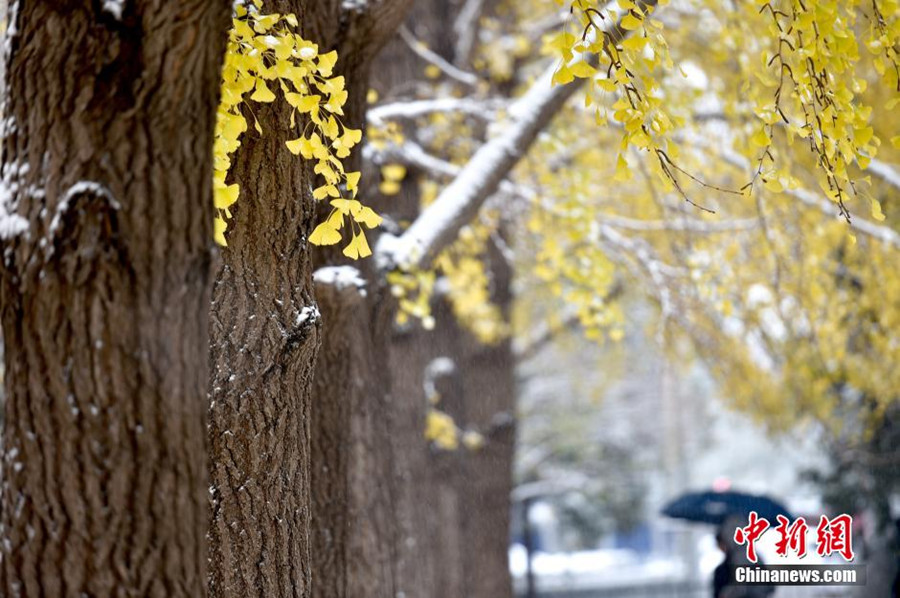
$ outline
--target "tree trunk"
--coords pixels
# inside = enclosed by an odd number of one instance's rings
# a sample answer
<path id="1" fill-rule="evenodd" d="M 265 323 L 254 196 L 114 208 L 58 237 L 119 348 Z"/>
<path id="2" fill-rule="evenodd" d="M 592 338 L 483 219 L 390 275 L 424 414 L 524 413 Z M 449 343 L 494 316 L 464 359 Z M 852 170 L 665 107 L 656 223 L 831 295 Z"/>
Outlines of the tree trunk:
<path id="1" fill-rule="evenodd" d="M 464 376 L 464 396 L 465 424 L 483 433 L 486 439 L 485 445 L 478 450 L 467 453 L 464 483 L 461 489 L 463 496 L 463 554 L 465 577 L 468 581 L 467 594 L 468 598 L 511 598 L 513 594 L 508 559 L 513 468 L 515 445 L 515 361 L 509 337 L 494 345 L 485 347 L 469 335 L 465 336 L 460 363 Z M 489 251 L 488 266 L 493 285 L 492 299 L 500 308 L 506 322 L 510 321 L 512 298 L 510 287 L 512 274 L 510 266 L 498 251 Z"/>
<path id="2" fill-rule="evenodd" d="M 0 232 L 3 241 L 2 320 L 5 343 L 5 423 L 3 447 L 1 595 L 8 596 L 147 596 L 195 598 L 206 594 L 207 471 L 204 447 L 208 374 L 207 316 L 211 281 L 212 230 L 211 149 L 229 7 L 224 2 L 71 2 L 24 2 L 12 9 L 4 115 Z"/>
<path id="3" fill-rule="evenodd" d="M 314 595 L 318 598 L 395 598 L 398 594 L 394 554 L 396 537 L 393 486 L 393 456 L 390 438 L 390 403 L 386 343 L 392 327 L 393 303 L 371 259 L 352 264 L 352 269 L 338 251 L 326 248 L 316 252 L 316 293 L 323 320 L 323 348 L 315 370 L 312 473 L 314 522 L 311 535 L 313 557 Z M 360 5 L 343 4 L 343 13 L 324 6 L 314 19 L 307 19 L 317 33 L 313 38 L 321 47 L 338 49 L 337 72 L 346 78 L 349 97 L 344 108 L 346 126 L 365 130 L 370 65 L 374 56 L 403 19 L 412 0 L 381 0 Z M 370 281 L 362 286 L 345 286 L 346 277 L 335 276 L 335 266 L 353 278 Z M 359 145 L 346 163 L 347 170 L 359 170 L 362 165 Z"/>
<path id="4" fill-rule="evenodd" d="M 211 379 L 209 440 L 212 460 L 210 493 L 213 507 L 210 528 L 210 595 L 217 598 L 307 598 L 311 592 L 310 547 L 310 420 L 312 374 L 320 339 L 319 313 L 313 299 L 311 253 L 306 240 L 314 225 L 315 202 L 311 194 L 312 165 L 287 152 L 285 141 L 295 136 L 290 127 L 290 106 L 281 100 L 268 104 L 253 104 L 264 134 L 245 133 L 229 174 L 241 187 L 227 235 L 228 246 L 222 250 L 224 264 L 215 283 L 210 318 L 212 372 Z M 305 15 L 302 4 L 289 0 L 267 1 L 266 11 Z"/>
<path id="5" fill-rule="evenodd" d="M 317 271 L 317 297 L 322 307 L 323 322 L 327 329 L 320 358 L 328 367 L 317 369 L 315 388 L 316 403 L 313 433 L 313 489 L 315 521 L 313 528 L 315 586 L 313 595 L 319 597 L 392 598 L 396 595 L 393 562 L 394 510 L 387 396 L 383 391 L 386 386 L 384 357 L 372 340 L 390 332 L 390 317 L 369 311 L 366 300 L 371 291 L 356 285 L 335 281 L 333 274 L 339 270 L 356 278 L 356 270 L 344 265 L 339 268 L 325 268 Z"/>
<path id="6" fill-rule="evenodd" d="M 508 564 L 509 520 L 515 435 L 514 416 L 515 407 L 514 360 L 508 338 L 493 346 L 482 345 L 458 323 L 443 299 L 433 305 L 437 324 L 431 332 L 417 328 L 393 336 L 390 347 L 393 408 L 391 438 L 394 444 L 397 473 L 398 577 L 407 596 L 490 598 L 507 598 L 513 596 Z M 423 437 L 427 407 L 423 386 L 426 368 L 435 358 L 450 357 L 456 368 L 447 392 L 442 392 L 439 408 L 451 415 L 459 426 L 480 431 L 486 436 L 485 446 L 473 452 L 461 447 L 454 454 L 431 449 Z M 466 66 L 467 57 L 456 57 L 451 25 L 458 15 L 458 7 L 436 0 L 418 4 L 409 21 L 411 31 L 446 59 Z M 376 66 L 381 88 L 389 89 L 420 77 L 422 62 L 399 40 L 388 47 Z M 488 268 L 492 283 L 492 297 L 508 322 L 512 302 L 510 266 L 497 251 L 489 251 Z M 414 181 L 392 203 L 395 220 L 414 220 L 420 210 Z M 481 10 L 487 10 L 493 3 L 487 1 Z"/>
<path id="7" fill-rule="evenodd" d="M 373 416 L 379 394 L 371 388 L 359 389 L 346 368 L 368 370 L 367 360 L 349 361 L 350 340 L 377 333 L 363 302 L 357 304 L 352 294 L 322 292 L 322 313 L 335 320 L 336 334 L 325 343 L 324 354 L 330 366 L 313 396 L 313 368 L 321 338 L 319 309 L 314 301 L 310 247 L 306 240 L 316 221 L 316 204 L 310 193 L 315 177 L 309 165 L 287 152 L 284 143 L 289 137 L 290 110 L 281 101 L 254 107 L 265 135 L 246 134 L 234 162 L 232 178 L 242 186 L 223 253 L 224 265 L 216 283 L 210 317 L 213 361 L 209 435 L 213 462 L 210 593 L 215 597 L 254 596 L 269 598 L 341 595 L 354 579 L 347 562 L 355 543 L 370 535 L 349 527 L 347 510 L 357 513 L 358 524 L 373 516 L 344 493 L 352 471 L 360 481 L 372 473 L 353 470 L 345 442 L 351 431 L 348 415 L 363 398 L 375 397 L 365 413 Z M 358 6 L 333 0 L 269 0 L 266 11 L 299 14 L 306 38 L 318 44 L 321 52 L 337 47 L 342 64 L 355 65 L 344 72 L 351 97 L 343 122 L 348 127 L 363 127 L 365 90 L 369 89 L 364 66 L 409 0 L 383 0 Z M 375 579 L 362 575 L 360 594 L 378 596 Z M 339 321 L 345 320 L 363 326 L 362 332 L 344 327 Z M 374 416 L 367 425 L 377 426 Z M 339 302 L 350 297 L 347 307 Z"/>

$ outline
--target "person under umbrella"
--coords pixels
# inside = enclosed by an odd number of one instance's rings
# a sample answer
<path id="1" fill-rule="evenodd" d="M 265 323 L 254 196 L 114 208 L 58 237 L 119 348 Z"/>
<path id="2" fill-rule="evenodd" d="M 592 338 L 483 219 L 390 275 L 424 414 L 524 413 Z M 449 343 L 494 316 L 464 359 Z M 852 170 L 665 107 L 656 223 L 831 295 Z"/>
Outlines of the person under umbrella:
<path id="1" fill-rule="evenodd" d="M 719 548 L 724 554 L 724 558 L 714 571 L 713 578 L 713 598 L 766 598 L 774 593 L 775 587 L 767 585 L 760 585 L 748 586 L 734 584 L 733 571 L 734 566 L 752 565 L 743 548 L 734 541 L 734 531 L 742 525 L 742 518 L 735 514 L 725 519 L 720 525 L 716 533 L 716 541 Z M 756 566 L 765 566 L 760 558 Z"/>

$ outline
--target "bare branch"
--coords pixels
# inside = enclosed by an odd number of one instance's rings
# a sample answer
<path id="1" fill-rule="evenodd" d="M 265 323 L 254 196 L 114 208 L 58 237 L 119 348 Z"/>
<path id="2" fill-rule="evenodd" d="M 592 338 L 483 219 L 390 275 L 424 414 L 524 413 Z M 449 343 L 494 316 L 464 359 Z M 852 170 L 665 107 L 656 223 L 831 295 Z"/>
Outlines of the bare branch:
<path id="1" fill-rule="evenodd" d="M 517 337 L 513 343 L 513 351 L 517 361 L 520 362 L 526 361 L 534 357 L 544 348 L 557 338 L 559 331 L 574 329 L 580 321 L 577 313 L 574 309 L 570 309 L 564 315 L 561 322 L 556 326 L 552 326 L 546 323 L 541 323 L 537 330 L 526 337 Z"/>
<path id="2" fill-rule="evenodd" d="M 467 0 L 460 11 L 454 25 L 454 32 L 457 37 L 457 42 L 455 50 L 455 62 L 460 65 L 469 64 L 477 41 L 478 23 L 484 8 L 485 0 Z"/>
<path id="3" fill-rule="evenodd" d="M 645 220 L 628 218 L 605 214 L 600 217 L 601 222 L 618 228 L 642 232 L 657 231 L 680 232 L 696 232 L 706 234 L 721 233 L 755 229 L 758 225 L 758 220 L 753 218 L 730 220 L 713 220 L 707 221 L 696 219 L 681 218 L 674 220 Z"/>
<path id="4" fill-rule="evenodd" d="M 419 40 L 404 26 L 399 29 L 400 36 L 410 49 L 421 58 L 440 69 L 444 74 L 453 79 L 470 87 L 474 87 L 479 83 L 479 78 L 474 74 L 463 70 L 455 66 L 436 53 L 427 48 L 425 44 Z"/>

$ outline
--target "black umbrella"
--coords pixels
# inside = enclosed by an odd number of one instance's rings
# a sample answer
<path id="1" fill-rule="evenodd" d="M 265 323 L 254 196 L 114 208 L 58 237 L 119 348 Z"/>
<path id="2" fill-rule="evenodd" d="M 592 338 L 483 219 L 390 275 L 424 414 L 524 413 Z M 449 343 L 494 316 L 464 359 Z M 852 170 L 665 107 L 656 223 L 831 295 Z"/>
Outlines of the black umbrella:
<path id="1" fill-rule="evenodd" d="M 789 519 L 793 518 L 784 506 L 767 496 L 747 494 L 729 491 L 722 492 L 708 491 L 702 492 L 688 493 L 674 500 L 663 508 L 662 513 L 670 517 L 719 525 L 732 515 L 745 516 L 754 511 L 762 518 L 767 519 L 772 525 L 776 525 L 776 515 L 783 515 Z"/>

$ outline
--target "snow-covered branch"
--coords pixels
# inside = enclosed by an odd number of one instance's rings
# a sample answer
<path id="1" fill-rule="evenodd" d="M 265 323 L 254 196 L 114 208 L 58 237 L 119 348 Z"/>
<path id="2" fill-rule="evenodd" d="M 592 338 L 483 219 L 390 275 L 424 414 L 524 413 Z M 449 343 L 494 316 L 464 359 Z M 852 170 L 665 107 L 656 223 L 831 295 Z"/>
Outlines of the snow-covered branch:
<path id="1" fill-rule="evenodd" d="M 605 214 L 600 217 L 601 222 L 617 228 L 641 232 L 658 231 L 681 232 L 695 232 L 705 234 L 720 233 L 754 229 L 758 226 L 758 220 L 754 218 L 727 220 L 712 220 L 708 221 L 697 219 L 682 218 L 669 220 L 645 220 L 628 218 Z"/>
<path id="2" fill-rule="evenodd" d="M 505 106 L 508 102 L 503 99 L 488 99 L 480 100 L 476 99 L 448 97 L 448 98 L 394 102 L 370 108 L 367 113 L 367 120 L 374 125 L 380 125 L 389 120 L 413 119 L 433 113 L 446 112 L 456 112 L 485 119 L 493 118 L 497 110 Z"/>
<path id="3" fill-rule="evenodd" d="M 896 188 L 900 190 L 900 174 L 895 167 L 891 165 L 876 159 L 872 159 L 866 170 Z"/>
<path id="4" fill-rule="evenodd" d="M 510 121 L 502 131 L 478 149 L 456 179 L 441 192 L 436 200 L 426 208 L 408 230 L 399 237 L 385 235 L 381 237 L 377 249 L 378 264 L 383 270 L 399 267 L 423 267 L 456 237 L 459 230 L 475 216 L 482 205 L 497 189 L 513 168 L 526 153 L 540 132 L 585 81 L 579 78 L 565 85 L 553 85 L 551 81 L 558 65 L 554 64 L 549 66 L 525 94 L 510 106 Z M 606 34 L 616 41 L 628 34 L 616 22 L 602 32 L 591 30 L 590 35 Z M 655 0 L 641 3 L 646 7 L 655 5 Z"/>
<path id="5" fill-rule="evenodd" d="M 318 292 L 325 288 L 329 288 L 338 293 L 346 293 L 348 291 L 361 297 L 366 297 L 366 282 L 358 269 L 351 266 L 330 266 L 317 269 L 312 276 Z"/>

